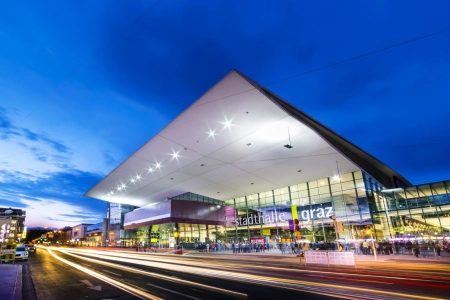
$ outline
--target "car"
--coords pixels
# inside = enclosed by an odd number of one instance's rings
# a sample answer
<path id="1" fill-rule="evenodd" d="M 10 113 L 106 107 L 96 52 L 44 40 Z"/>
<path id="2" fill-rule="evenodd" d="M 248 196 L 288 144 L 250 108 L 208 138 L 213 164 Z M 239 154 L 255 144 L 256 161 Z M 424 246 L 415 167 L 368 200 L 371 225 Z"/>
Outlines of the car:
<path id="1" fill-rule="evenodd" d="M 17 247 L 16 250 L 15 260 L 20 260 L 27 261 L 28 259 L 28 252 L 25 246 L 26 245 L 21 245 Z"/>
<path id="2" fill-rule="evenodd" d="M 25 246 L 29 253 L 30 252 L 36 252 L 37 249 L 35 244 L 26 244 Z"/>

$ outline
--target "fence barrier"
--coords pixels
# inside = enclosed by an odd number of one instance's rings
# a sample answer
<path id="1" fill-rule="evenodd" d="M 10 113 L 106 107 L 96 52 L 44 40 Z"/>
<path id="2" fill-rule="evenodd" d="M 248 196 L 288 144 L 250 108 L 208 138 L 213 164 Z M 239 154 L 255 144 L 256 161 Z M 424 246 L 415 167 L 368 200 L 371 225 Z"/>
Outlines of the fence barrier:
<path id="1" fill-rule="evenodd" d="M 315 250 L 304 251 L 305 260 L 305 264 L 326 264 L 327 266 L 334 265 L 356 266 L 354 254 L 352 251 L 337 251 Z"/>

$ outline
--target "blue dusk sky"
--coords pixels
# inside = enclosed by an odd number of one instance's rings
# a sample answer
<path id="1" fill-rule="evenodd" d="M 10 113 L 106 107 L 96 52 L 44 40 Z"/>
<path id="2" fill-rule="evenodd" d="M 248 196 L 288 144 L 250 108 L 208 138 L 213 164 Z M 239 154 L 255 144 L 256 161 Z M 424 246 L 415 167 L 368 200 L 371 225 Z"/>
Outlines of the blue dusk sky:
<path id="1" fill-rule="evenodd" d="M 450 120 L 450 1 L 265 1 L 220 0 L 216 1 L 179 0 L 99 1 L 3 1 L 0 11 L 0 207 L 24 208 L 27 212 L 26 224 L 30 227 L 41 226 L 57 227 L 98 222 L 105 216 L 106 202 L 83 197 L 86 192 L 178 115 L 232 69 L 237 69 L 271 90 L 385 163 L 415 184 L 450 179 Z"/>

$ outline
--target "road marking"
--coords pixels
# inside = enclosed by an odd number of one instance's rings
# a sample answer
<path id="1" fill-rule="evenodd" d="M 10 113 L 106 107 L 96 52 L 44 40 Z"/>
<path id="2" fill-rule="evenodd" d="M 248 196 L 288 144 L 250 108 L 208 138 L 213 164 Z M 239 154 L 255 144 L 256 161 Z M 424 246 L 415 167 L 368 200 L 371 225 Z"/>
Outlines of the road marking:
<path id="1" fill-rule="evenodd" d="M 101 291 L 101 286 L 95 286 L 87 280 L 79 280 L 83 283 L 87 285 L 89 289 L 95 290 L 97 291 Z"/>
<path id="2" fill-rule="evenodd" d="M 175 294 L 182 295 L 184 297 L 190 298 L 191 299 L 200 300 L 202 299 L 186 295 L 169 289 L 164 288 L 160 286 L 158 286 L 151 284 L 147 284 L 147 285 L 157 288 L 170 292 Z"/>
<path id="3" fill-rule="evenodd" d="M 110 273 L 117 276 L 122 277 L 122 275 L 116 273 L 106 270 L 101 270 L 108 273 Z"/>

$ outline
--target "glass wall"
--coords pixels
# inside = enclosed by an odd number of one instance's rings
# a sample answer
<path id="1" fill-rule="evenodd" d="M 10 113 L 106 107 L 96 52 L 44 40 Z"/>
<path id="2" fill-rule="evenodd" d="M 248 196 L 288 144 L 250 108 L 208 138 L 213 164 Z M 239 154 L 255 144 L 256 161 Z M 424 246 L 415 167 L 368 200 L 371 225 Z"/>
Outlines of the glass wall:
<path id="1" fill-rule="evenodd" d="M 346 240 L 371 239 L 366 230 L 368 225 L 373 230 L 375 239 L 412 238 L 441 238 L 446 234 L 450 234 L 450 199 L 449 195 L 450 181 L 431 183 L 400 189 L 387 190 L 369 175 L 360 170 L 335 177 L 327 177 L 312 181 L 222 201 L 205 197 L 200 199 L 197 194 L 187 193 L 176 197 L 185 200 L 219 203 L 234 208 L 234 216 L 227 226 L 216 226 L 186 223 L 171 223 L 148 226 L 134 230 L 124 230 L 120 227 L 120 232 L 110 232 L 110 237 L 121 236 L 117 241 L 122 246 L 133 246 L 136 242 L 149 244 L 155 247 L 170 247 L 175 243 L 192 244 L 214 242 L 250 242 L 252 238 L 262 238 L 271 243 L 297 241 L 294 230 L 293 215 L 296 211 L 300 224 L 302 241 L 334 244 L 335 239 Z M 123 226 L 116 223 L 123 224 L 123 214 L 134 209 L 134 207 L 111 203 L 110 214 L 110 226 Z M 336 216 L 336 223 L 330 218 Z"/>
<path id="2" fill-rule="evenodd" d="M 297 211 L 301 227 L 302 239 L 307 239 L 311 242 L 333 242 L 336 238 L 346 239 L 364 238 L 365 225 L 371 224 L 371 216 L 362 172 L 358 171 L 331 178 L 324 178 L 317 180 L 237 198 L 225 201 L 226 205 L 234 207 L 236 214 L 236 221 L 234 225 L 225 227 L 227 241 L 247 241 L 253 237 L 264 237 L 273 243 L 295 241 L 292 212 Z M 331 216 L 335 215 L 337 223 L 333 223 Z"/>
<path id="3" fill-rule="evenodd" d="M 450 212 L 449 189 L 450 182 L 446 181 L 419 185 L 402 189 L 382 190 L 379 184 L 375 183 L 374 180 L 365 174 L 365 176 L 370 184 L 370 194 L 373 196 L 374 204 L 372 208 L 373 220 L 377 232 L 377 236 L 381 238 L 400 238 L 429 239 L 442 238 L 446 235 L 450 234 Z"/>
<path id="4" fill-rule="evenodd" d="M 134 229 L 130 230 L 125 230 L 123 227 L 124 221 L 124 217 L 125 213 L 130 212 L 136 209 L 137 207 L 130 205 L 115 203 L 108 203 L 107 210 L 107 217 L 109 220 L 109 225 L 107 229 L 106 236 L 107 241 L 108 245 L 112 246 L 125 247 L 130 247 L 134 245 L 140 238 L 144 238 L 142 232 L 137 232 L 139 231 Z"/>

